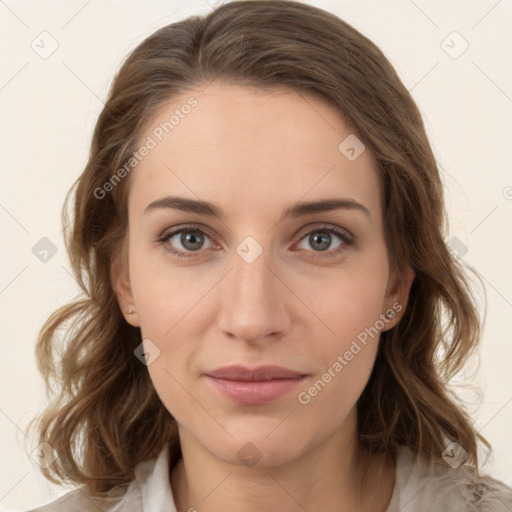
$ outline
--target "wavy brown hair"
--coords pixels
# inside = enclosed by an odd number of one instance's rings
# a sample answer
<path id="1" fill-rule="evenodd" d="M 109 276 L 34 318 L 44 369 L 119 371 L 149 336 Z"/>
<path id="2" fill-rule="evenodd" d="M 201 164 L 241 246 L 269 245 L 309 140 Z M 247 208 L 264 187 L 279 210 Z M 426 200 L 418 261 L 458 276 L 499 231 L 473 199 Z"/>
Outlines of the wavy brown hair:
<path id="1" fill-rule="evenodd" d="M 419 110 L 389 61 L 375 44 L 337 16 L 307 4 L 286 0 L 250 0 L 225 3 L 205 16 L 196 16 L 165 26 L 148 37 L 128 55 L 114 79 L 93 134 L 88 164 L 67 195 L 63 216 L 66 245 L 75 277 L 83 293 L 77 300 L 55 311 L 41 329 L 36 350 L 37 360 L 52 401 L 36 421 L 39 440 L 51 444 L 59 457 L 43 474 L 54 482 L 80 484 L 90 493 L 97 496 L 132 481 L 136 464 L 156 456 L 169 443 L 172 462 L 181 456 L 176 422 L 157 396 L 146 367 L 134 356 L 134 350 L 141 342 L 141 332 L 124 321 L 111 281 L 112 266 L 127 232 L 127 196 L 131 180 L 129 174 L 100 200 L 95 193 L 125 164 L 139 146 L 141 134 L 156 111 L 177 94 L 209 85 L 213 80 L 266 89 L 283 86 L 305 96 L 320 98 L 336 108 L 377 160 L 382 190 L 386 242 L 392 268 L 403 276 L 407 264 L 416 271 L 406 311 L 398 325 L 382 334 L 373 372 L 358 402 L 358 452 L 369 454 L 383 452 L 394 458 L 399 444 L 409 447 L 414 453 L 438 462 L 448 440 L 458 442 L 469 454 L 466 464 L 478 469 L 477 441 L 490 445 L 474 428 L 469 415 L 446 384 L 464 365 L 479 343 L 481 325 L 467 271 L 472 269 L 450 252 L 445 241 L 448 227 L 440 175 Z M 71 200 L 73 219 L 69 221 L 68 207 Z"/>

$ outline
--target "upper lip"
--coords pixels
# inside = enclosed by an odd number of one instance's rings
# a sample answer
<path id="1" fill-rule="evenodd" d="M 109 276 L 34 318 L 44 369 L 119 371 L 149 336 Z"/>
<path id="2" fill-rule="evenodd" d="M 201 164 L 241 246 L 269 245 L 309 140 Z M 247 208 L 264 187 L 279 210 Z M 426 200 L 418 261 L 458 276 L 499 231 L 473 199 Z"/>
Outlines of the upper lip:
<path id="1" fill-rule="evenodd" d="M 253 369 L 239 365 L 232 365 L 210 371 L 205 374 L 211 377 L 228 380 L 247 381 L 255 381 L 296 378 L 305 376 L 307 374 L 282 367 L 271 365 L 261 366 Z"/>

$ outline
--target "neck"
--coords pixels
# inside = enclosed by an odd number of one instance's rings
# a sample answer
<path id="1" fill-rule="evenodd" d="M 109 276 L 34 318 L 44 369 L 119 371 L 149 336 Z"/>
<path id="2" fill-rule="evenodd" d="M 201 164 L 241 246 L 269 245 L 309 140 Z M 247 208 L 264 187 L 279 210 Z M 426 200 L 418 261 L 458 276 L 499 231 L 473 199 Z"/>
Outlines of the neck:
<path id="1" fill-rule="evenodd" d="M 375 512 L 385 512 L 393 491 L 395 467 L 381 455 L 371 458 L 366 476 L 363 480 L 366 458 L 357 449 L 355 421 L 354 417 L 346 419 L 352 427 L 350 436 L 346 435 L 347 430 L 336 433 L 319 445 L 287 463 L 252 467 L 233 465 L 215 457 L 180 428 L 180 438 L 183 457 L 178 461 L 171 474 L 171 484 L 177 512 L 206 512 L 224 510 L 229 503 L 229 508 L 242 512 L 270 511 L 293 512 L 308 510 L 322 510 L 326 512 L 370 511 Z"/>

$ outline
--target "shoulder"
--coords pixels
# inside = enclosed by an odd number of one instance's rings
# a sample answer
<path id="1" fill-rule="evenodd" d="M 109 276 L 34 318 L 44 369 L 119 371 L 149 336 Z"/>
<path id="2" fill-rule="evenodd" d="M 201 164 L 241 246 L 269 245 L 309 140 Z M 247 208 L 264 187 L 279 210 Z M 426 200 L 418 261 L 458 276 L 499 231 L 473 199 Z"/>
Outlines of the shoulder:
<path id="1" fill-rule="evenodd" d="M 121 492 L 115 493 L 110 498 L 104 498 L 92 497 L 80 488 L 72 490 L 55 500 L 47 504 L 28 510 L 20 511 L 23 512 L 126 512 L 139 512 L 143 511 L 141 490 L 138 482 L 135 480 L 130 483 L 128 488 Z"/>
<path id="2" fill-rule="evenodd" d="M 397 464 L 395 503 L 402 512 L 424 512 L 436 509 L 445 512 L 507 512 L 512 510 L 512 489 L 503 483 L 487 475 L 477 475 L 473 468 L 466 466 L 452 468 L 448 464 L 430 463 L 422 458 L 414 459 L 414 455 L 406 448 L 402 446 Z M 392 508 L 388 512 L 395 512 Z"/>
<path id="3" fill-rule="evenodd" d="M 111 493 L 108 498 L 91 497 L 84 489 L 80 488 L 72 490 L 50 503 L 28 510 L 24 510 L 19 512 L 138 512 L 145 510 L 160 510 L 164 504 L 168 507 L 174 503 L 168 477 L 168 452 L 166 446 L 158 457 L 139 463 L 135 469 L 135 478 L 130 482 L 129 486 Z M 175 508 L 171 508 L 169 512 L 175 512 Z"/>
<path id="4" fill-rule="evenodd" d="M 443 471 L 428 483 L 426 493 L 427 498 L 431 502 L 434 496 L 440 503 L 453 504 L 453 510 L 462 510 L 470 512 L 507 512 L 512 510 L 512 489 L 501 482 L 487 475 L 477 476 L 472 468 L 463 467 L 456 469 L 449 468 Z"/>
<path id="5" fill-rule="evenodd" d="M 116 505 L 120 502 L 120 498 L 102 499 L 90 497 L 84 490 L 78 488 L 68 492 L 62 496 L 44 505 L 21 512 L 98 512 L 98 510 L 106 512 L 114 512 L 116 509 Z"/>

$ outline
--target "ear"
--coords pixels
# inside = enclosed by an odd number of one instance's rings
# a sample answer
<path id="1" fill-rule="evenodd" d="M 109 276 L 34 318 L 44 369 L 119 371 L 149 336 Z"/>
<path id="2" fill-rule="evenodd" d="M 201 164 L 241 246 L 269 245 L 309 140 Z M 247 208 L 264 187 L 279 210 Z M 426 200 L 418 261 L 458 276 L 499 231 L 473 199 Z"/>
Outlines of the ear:
<path id="1" fill-rule="evenodd" d="M 112 257 L 110 278 L 113 290 L 116 295 L 119 306 L 127 322 L 134 327 L 140 327 L 140 323 L 133 299 L 129 276 L 128 254 L 126 238 L 114 253 Z"/>
<path id="2" fill-rule="evenodd" d="M 404 272 L 400 275 L 396 272 L 392 272 L 388 285 L 385 302 L 385 312 L 390 310 L 394 312 L 394 316 L 390 319 L 386 317 L 386 325 L 382 330 L 383 332 L 391 329 L 399 323 L 405 312 L 409 297 L 410 291 L 415 275 L 414 270 L 408 264 Z"/>

